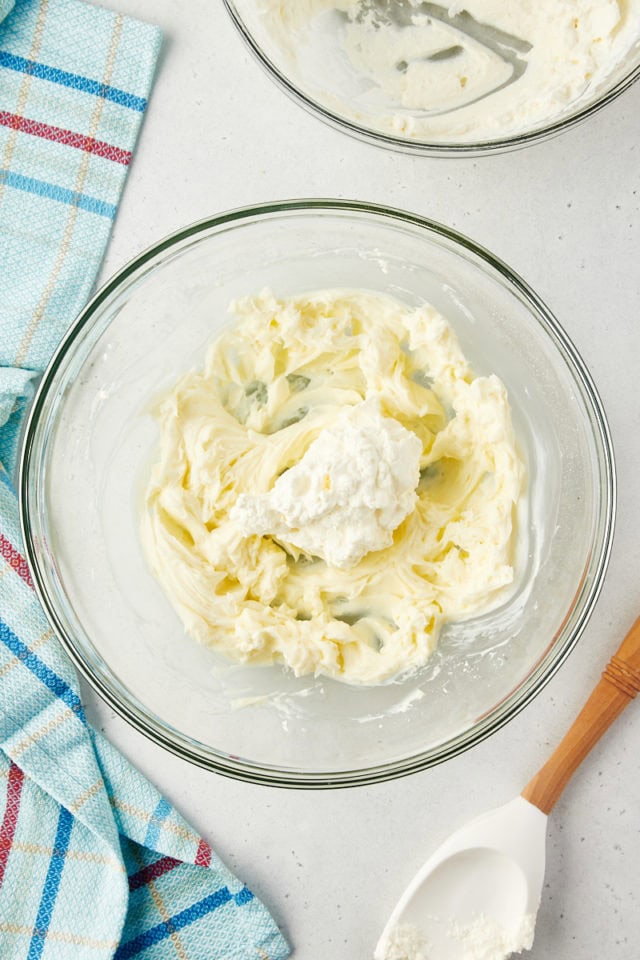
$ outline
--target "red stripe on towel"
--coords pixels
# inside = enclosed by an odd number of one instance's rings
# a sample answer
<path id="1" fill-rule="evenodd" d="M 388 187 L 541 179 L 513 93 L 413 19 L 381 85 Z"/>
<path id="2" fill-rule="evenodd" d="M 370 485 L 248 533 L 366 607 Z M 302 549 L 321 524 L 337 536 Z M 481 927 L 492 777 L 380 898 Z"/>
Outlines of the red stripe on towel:
<path id="1" fill-rule="evenodd" d="M 0 534 L 0 555 L 24 581 L 29 587 L 33 589 L 33 584 L 26 560 L 1 532 Z"/>
<path id="2" fill-rule="evenodd" d="M 143 868 L 139 871 L 129 877 L 129 890 L 133 891 L 157 879 L 180 865 L 182 861 L 166 856 Z"/>
<path id="3" fill-rule="evenodd" d="M 207 842 L 203 839 L 201 839 L 199 844 L 194 863 L 199 866 L 208 867 L 210 866 L 212 853 L 211 848 Z"/>
<path id="4" fill-rule="evenodd" d="M 78 149 L 126 166 L 130 164 L 132 156 L 131 152 L 97 139 L 62 128 L 37 121 L 4 111 L 0 111 L 0 125 L 31 135 Z"/>
<path id="5" fill-rule="evenodd" d="M 0 887 L 3 882 L 6 866 L 16 830 L 18 818 L 22 788 L 24 780 L 24 773 L 17 765 L 11 763 L 8 776 L 6 806 L 2 823 L 0 827 Z"/>

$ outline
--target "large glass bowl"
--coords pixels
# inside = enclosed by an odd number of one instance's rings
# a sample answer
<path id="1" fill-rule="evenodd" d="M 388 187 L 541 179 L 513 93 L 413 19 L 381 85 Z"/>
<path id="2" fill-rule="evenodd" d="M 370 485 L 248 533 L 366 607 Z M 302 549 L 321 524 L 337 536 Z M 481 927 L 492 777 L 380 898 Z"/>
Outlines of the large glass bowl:
<path id="1" fill-rule="evenodd" d="M 369 121 L 359 105 L 358 81 L 350 76 L 348 65 L 339 54 L 341 44 L 338 19 L 334 32 L 322 30 L 309 45 L 308 68 L 306 75 L 297 70 L 288 53 L 271 33 L 263 12 L 264 5 L 257 0 L 223 0 L 236 27 L 252 53 L 267 72 L 294 100 L 327 123 L 357 138 L 394 150 L 412 154 L 446 157 L 478 156 L 510 151 L 554 137 L 588 118 L 623 93 L 640 75 L 640 36 L 624 57 L 609 70 L 599 83 L 594 84 L 575 101 L 567 104 L 558 115 L 543 123 L 531 124 L 520 132 L 490 139 L 465 142 L 421 139 L 408 134 L 385 132 L 376 128 L 373 118 Z M 360 111 L 362 119 L 353 119 Z"/>
<path id="2" fill-rule="evenodd" d="M 458 233 L 409 213 L 346 201 L 310 200 L 278 203 L 234 211 L 185 228 L 139 256 L 100 290 L 71 328 L 45 374 L 27 428 L 21 474 L 22 517 L 29 561 L 37 590 L 51 622 L 77 667 L 113 708 L 159 744 L 192 762 L 238 778 L 287 786 L 324 787 L 366 783 L 409 773 L 455 756 L 502 726 L 536 695 L 572 650 L 588 619 L 601 586 L 610 550 L 614 512 L 614 464 L 605 416 L 589 374 L 562 328 L 531 289 L 502 262 Z M 158 427 L 150 411 L 154 400 L 185 371 L 202 363 L 206 346 L 228 320 L 225 309 L 232 298 L 262 290 L 267 285 L 281 296 L 327 287 L 370 288 L 414 304 L 430 301 L 451 321 L 478 375 L 496 372 L 508 387 L 520 448 L 527 467 L 527 487 L 520 511 L 515 584 L 498 610 L 445 628 L 438 650 L 424 670 L 408 680 L 361 689 L 321 678 L 295 678 L 280 667 L 241 667 L 190 641 L 144 559 L 139 538 L 141 495 L 158 440 Z"/>

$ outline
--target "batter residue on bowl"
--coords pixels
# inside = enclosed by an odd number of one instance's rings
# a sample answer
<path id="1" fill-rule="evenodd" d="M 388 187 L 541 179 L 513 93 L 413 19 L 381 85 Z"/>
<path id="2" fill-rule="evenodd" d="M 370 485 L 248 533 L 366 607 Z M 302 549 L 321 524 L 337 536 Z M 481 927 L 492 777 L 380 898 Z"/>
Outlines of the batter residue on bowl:
<path id="1" fill-rule="evenodd" d="M 235 320 L 210 346 L 204 369 L 185 374 L 158 407 L 162 446 L 147 489 L 141 532 L 148 560 L 191 637 L 248 665 L 283 662 L 298 675 L 320 673 L 354 684 L 377 684 L 427 662 L 443 623 L 495 607 L 512 578 L 513 518 L 523 479 L 505 387 L 495 375 L 475 378 L 448 323 L 429 304 L 414 309 L 388 296 L 366 291 L 328 290 L 280 300 L 269 292 L 231 304 Z"/>
<path id="2" fill-rule="evenodd" d="M 477 142 L 500 139 L 546 125 L 596 94 L 601 84 L 640 41 L 640 0 L 459 0 L 434 4 L 417 0 L 263 0 L 260 5 L 267 27 L 293 80 L 329 109 L 363 126 L 409 139 L 436 142 Z"/>

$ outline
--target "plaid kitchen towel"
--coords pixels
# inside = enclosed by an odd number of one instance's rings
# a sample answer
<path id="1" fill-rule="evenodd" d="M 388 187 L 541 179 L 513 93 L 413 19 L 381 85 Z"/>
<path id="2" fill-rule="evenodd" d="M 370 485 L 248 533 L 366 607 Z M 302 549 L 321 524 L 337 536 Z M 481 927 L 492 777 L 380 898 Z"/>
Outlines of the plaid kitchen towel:
<path id="1" fill-rule="evenodd" d="M 282 960 L 290 951 L 267 911 L 167 802 L 108 742 L 87 725 L 73 668 L 50 628 L 34 593 L 21 542 L 13 475 L 22 416 L 38 376 L 65 330 L 88 298 L 107 240 L 145 107 L 160 43 L 158 29 L 75 0 L 0 0 L 0 195 L 0 957 L 4 960 L 98 960 L 110 957 L 149 960 Z"/>

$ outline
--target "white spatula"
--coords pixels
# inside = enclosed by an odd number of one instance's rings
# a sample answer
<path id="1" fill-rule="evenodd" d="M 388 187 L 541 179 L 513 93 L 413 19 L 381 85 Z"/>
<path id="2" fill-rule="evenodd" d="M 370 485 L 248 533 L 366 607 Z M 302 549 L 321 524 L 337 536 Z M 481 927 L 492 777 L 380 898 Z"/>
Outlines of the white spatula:
<path id="1" fill-rule="evenodd" d="M 389 919 L 374 953 L 376 960 L 466 960 L 468 956 L 486 955 L 499 960 L 530 946 L 544 878 L 546 819 L 573 773 L 616 718 L 640 690 L 640 617 L 609 663 L 595 689 L 559 746 L 518 798 L 460 828 L 433 854 L 409 885 Z M 480 942 L 492 937 L 493 946 Z"/>

